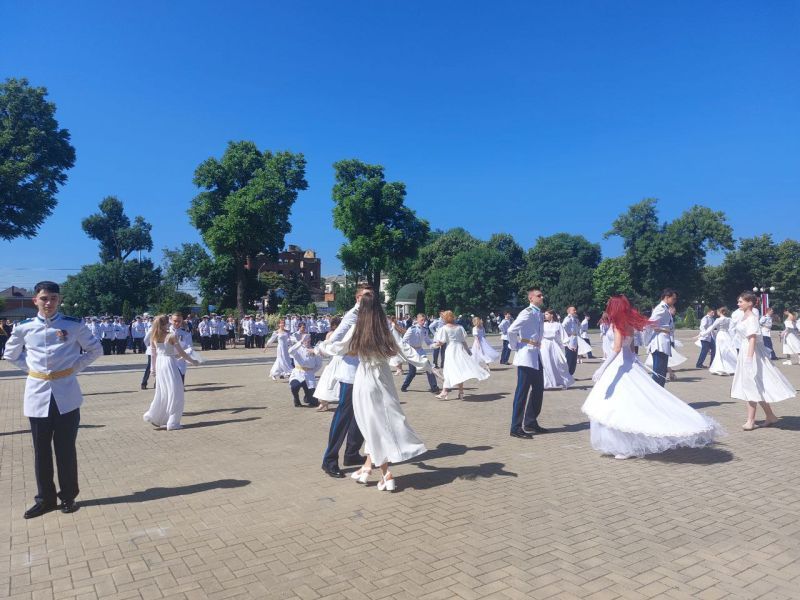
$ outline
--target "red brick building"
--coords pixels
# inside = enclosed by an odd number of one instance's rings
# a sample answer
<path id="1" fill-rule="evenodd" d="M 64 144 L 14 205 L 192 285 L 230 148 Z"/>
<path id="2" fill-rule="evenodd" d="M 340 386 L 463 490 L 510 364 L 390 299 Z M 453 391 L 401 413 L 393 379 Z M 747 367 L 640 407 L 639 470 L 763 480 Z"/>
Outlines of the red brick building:
<path id="1" fill-rule="evenodd" d="M 293 274 L 307 285 L 315 301 L 322 300 L 325 295 L 322 288 L 323 280 L 321 273 L 321 261 L 316 255 L 315 251 L 310 249 L 304 250 L 295 245 L 289 245 L 283 252 L 279 253 L 277 261 L 272 261 L 263 255 L 259 255 L 253 260 L 248 260 L 247 269 L 256 269 L 257 273 L 271 272 L 288 277 Z"/>

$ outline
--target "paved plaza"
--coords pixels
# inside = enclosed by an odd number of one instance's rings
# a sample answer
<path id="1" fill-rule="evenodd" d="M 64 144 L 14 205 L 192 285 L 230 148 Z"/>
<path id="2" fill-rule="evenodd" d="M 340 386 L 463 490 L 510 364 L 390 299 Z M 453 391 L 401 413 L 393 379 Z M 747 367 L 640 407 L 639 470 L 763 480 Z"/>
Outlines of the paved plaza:
<path id="1" fill-rule="evenodd" d="M 399 489 L 393 495 L 352 481 L 329 479 L 319 468 L 332 414 L 294 408 L 287 383 L 271 383 L 266 376 L 275 351 L 233 350 L 206 353 L 209 362 L 188 372 L 183 431 L 156 430 L 141 420 L 154 391 L 139 391 L 143 356 L 102 357 L 79 379 L 85 395 L 78 445 L 80 468 L 80 510 L 68 516 L 56 511 L 26 522 L 21 516 L 36 494 L 29 424 L 22 414 L 23 376 L 4 361 L 0 367 L 0 596 L 16 599 L 152 599 L 161 598 L 370 599 L 578 598 L 582 599 L 691 598 L 800 598 L 800 400 L 782 402 L 775 409 L 782 417 L 779 427 L 743 432 L 744 404 L 729 398 L 730 380 L 693 369 L 698 349 L 689 343 L 681 350 L 690 356 L 668 389 L 721 422 L 730 434 L 711 449 L 672 451 L 652 458 L 621 461 L 599 456 L 589 445 L 588 423 L 580 410 L 599 360 L 579 365 L 575 389 L 546 392 L 541 423 L 554 432 L 527 440 L 508 437 L 515 368 L 496 366 L 489 381 L 468 384 L 466 401 L 434 399 L 421 375 L 402 398 L 409 421 L 426 442 L 429 453 L 393 468 Z M 778 366 L 798 386 L 800 367 Z"/>

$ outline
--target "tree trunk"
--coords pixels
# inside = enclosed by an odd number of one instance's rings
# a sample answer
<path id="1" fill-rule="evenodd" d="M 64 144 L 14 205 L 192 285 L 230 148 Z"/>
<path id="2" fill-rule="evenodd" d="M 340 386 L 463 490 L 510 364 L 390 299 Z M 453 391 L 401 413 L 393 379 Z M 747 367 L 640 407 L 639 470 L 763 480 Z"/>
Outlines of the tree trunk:
<path id="1" fill-rule="evenodd" d="M 242 260 L 237 260 L 236 265 L 236 293 L 237 311 L 240 317 L 241 318 L 245 313 L 245 268 Z"/>

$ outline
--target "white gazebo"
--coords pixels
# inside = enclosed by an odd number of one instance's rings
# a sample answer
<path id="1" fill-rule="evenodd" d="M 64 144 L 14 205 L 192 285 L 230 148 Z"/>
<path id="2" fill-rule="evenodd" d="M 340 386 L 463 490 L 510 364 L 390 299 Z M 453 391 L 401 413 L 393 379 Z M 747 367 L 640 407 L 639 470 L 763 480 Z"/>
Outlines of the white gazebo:
<path id="1" fill-rule="evenodd" d="M 424 297 L 424 289 L 421 284 L 413 283 L 402 286 L 398 291 L 395 300 L 395 316 L 399 318 L 407 316 L 414 312 L 418 312 L 422 308 L 421 304 Z"/>

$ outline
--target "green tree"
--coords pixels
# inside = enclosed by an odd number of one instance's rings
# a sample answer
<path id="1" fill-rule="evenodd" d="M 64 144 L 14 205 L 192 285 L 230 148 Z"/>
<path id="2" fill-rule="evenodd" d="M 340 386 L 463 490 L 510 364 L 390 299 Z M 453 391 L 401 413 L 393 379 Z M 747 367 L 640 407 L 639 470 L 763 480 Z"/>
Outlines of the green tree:
<path id="1" fill-rule="evenodd" d="M 610 296 L 614 294 L 624 294 L 636 304 L 635 294 L 627 263 L 625 256 L 603 259 L 592 273 L 592 285 L 594 293 L 594 306 L 602 311 L 605 307 Z"/>
<path id="2" fill-rule="evenodd" d="M 52 213 L 57 204 L 56 192 L 67 180 L 66 171 L 75 165 L 75 151 L 71 144 L 69 131 L 60 127 L 55 117 L 56 105 L 46 100 L 47 89 L 30 87 L 27 79 L 11 78 L 0 84 L 0 207 L 0 238 L 9 240 L 19 237 L 33 238 L 46 218 Z"/>
<path id="3" fill-rule="evenodd" d="M 525 253 L 523 249 L 510 234 L 502 233 L 495 233 L 490 238 L 488 242 L 486 243 L 487 247 L 495 249 L 502 253 L 507 259 L 509 263 L 509 277 L 516 282 L 526 265 L 525 258 Z"/>
<path id="4" fill-rule="evenodd" d="M 151 225 L 145 221 L 143 217 L 137 215 L 132 226 L 129 218 L 125 215 L 123 203 L 114 196 L 108 196 L 99 203 L 100 212 L 89 216 L 82 221 L 82 228 L 89 237 L 98 241 L 100 245 L 100 257 L 102 262 L 107 262 L 115 260 L 125 260 L 134 252 L 143 250 L 148 251 L 152 250 Z"/>
<path id="5" fill-rule="evenodd" d="M 346 270 L 363 276 L 377 290 L 380 284 L 381 274 L 387 271 L 391 263 L 416 256 L 419 246 L 428 237 L 429 227 L 427 222 L 418 218 L 413 210 L 405 206 L 406 186 L 400 182 L 386 182 L 383 167 L 378 165 L 370 165 L 357 160 L 344 160 L 334 164 L 336 182 L 333 187 L 332 196 L 335 204 L 333 210 L 334 226 L 342 232 L 347 240 L 341 247 L 338 256 Z"/>
<path id="6" fill-rule="evenodd" d="M 77 274 L 68 276 L 62 288 L 63 302 L 70 306 L 78 303 L 82 314 L 106 314 L 117 315 L 122 313 L 125 300 L 137 313 L 147 308 L 159 293 L 161 284 L 160 269 L 155 267 L 149 259 L 139 261 L 115 261 L 93 264 L 84 266 Z"/>
<path id="7" fill-rule="evenodd" d="M 194 184 L 204 190 L 193 199 L 189 211 L 191 222 L 200 232 L 204 242 L 213 253 L 216 260 L 225 257 L 233 268 L 236 285 L 236 306 L 241 315 L 247 302 L 248 275 L 245 262 L 261 253 L 274 258 L 283 247 L 285 236 L 291 229 L 288 217 L 300 191 L 308 188 L 305 178 L 306 161 L 303 155 L 287 152 L 260 151 L 252 141 L 230 142 L 221 160 L 212 157 L 200 164 L 194 174 Z M 256 274 L 250 274 L 250 278 L 255 282 Z"/>
<path id="8" fill-rule="evenodd" d="M 683 320 L 683 326 L 686 328 L 694 329 L 698 327 L 698 323 L 694 307 L 688 307 L 685 313 Z"/>
<path id="9" fill-rule="evenodd" d="M 295 273 L 290 273 L 285 279 L 284 289 L 285 297 L 292 309 L 297 312 L 305 312 L 306 308 L 312 301 L 312 297 L 309 289 L 305 282 L 298 278 Z"/>
<path id="10" fill-rule="evenodd" d="M 545 305 L 552 308 L 566 315 L 566 308 L 571 305 L 575 306 L 580 313 L 586 313 L 593 305 L 593 273 L 591 269 L 576 261 L 566 264 L 559 278 L 558 283 L 545 293 Z"/>
<path id="11" fill-rule="evenodd" d="M 771 303 L 778 310 L 788 309 L 797 310 L 800 306 L 800 242 L 788 239 L 777 245 L 776 260 L 773 266 L 771 279 L 767 281 L 753 281 L 757 286 L 770 285 L 775 287 L 776 291 L 771 294 Z"/>
<path id="12" fill-rule="evenodd" d="M 444 232 L 440 230 L 432 232 L 427 243 L 419 249 L 417 257 L 411 267 L 409 274 L 409 280 L 403 281 L 401 285 L 408 283 L 423 283 L 427 289 L 427 282 L 429 274 L 446 268 L 457 254 L 481 245 L 481 241 L 474 237 L 462 228 L 454 228 Z"/>
<path id="13" fill-rule="evenodd" d="M 562 272 L 569 263 L 576 263 L 590 269 L 596 268 L 601 261 L 601 252 L 599 244 L 590 243 L 583 235 L 573 235 L 565 233 L 558 233 L 550 236 L 538 238 L 535 245 L 527 252 L 525 266 L 520 275 L 520 289 L 532 285 L 541 285 L 547 294 L 558 283 Z"/>

